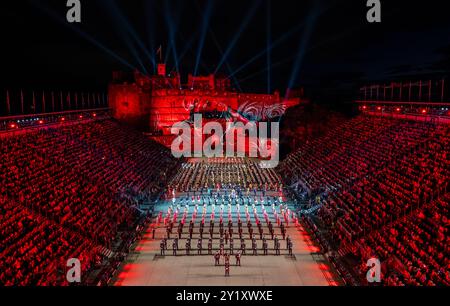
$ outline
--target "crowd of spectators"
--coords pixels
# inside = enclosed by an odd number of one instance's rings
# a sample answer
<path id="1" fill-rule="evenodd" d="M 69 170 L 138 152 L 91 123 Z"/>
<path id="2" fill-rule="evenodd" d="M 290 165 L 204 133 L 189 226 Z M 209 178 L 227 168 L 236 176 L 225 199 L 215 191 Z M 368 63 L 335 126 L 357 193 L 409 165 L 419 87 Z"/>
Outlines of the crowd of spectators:
<path id="1" fill-rule="evenodd" d="M 52 126 L 26 131 L 19 134 L 3 135 L 0 144 L 0 197 L 0 266 L 0 284 L 11 285 L 47 285 L 62 281 L 56 275 L 63 259 L 78 258 L 87 268 L 95 259 L 98 246 L 110 248 L 118 235 L 118 229 L 133 225 L 141 215 L 139 204 L 154 200 L 163 190 L 178 164 L 167 149 L 143 136 L 138 132 L 124 127 L 110 119 L 75 124 Z"/>
<path id="2" fill-rule="evenodd" d="M 364 266 L 368 256 L 380 257 L 385 260 L 395 258 L 404 263 L 405 267 L 403 274 L 387 277 L 389 284 L 437 285 L 448 284 L 449 279 L 448 242 L 448 215 L 450 168 L 450 127 L 445 124 L 368 116 L 361 115 L 354 118 L 332 130 L 324 136 L 310 141 L 288 156 L 278 169 L 283 173 L 287 173 L 287 183 L 294 186 L 298 196 L 305 198 L 320 198 L 321 207 L 318 213 L 319 220 L 328 229 L 331 239 L 345 245 L 357 245 L 365 249 L 361 262 Z"/>

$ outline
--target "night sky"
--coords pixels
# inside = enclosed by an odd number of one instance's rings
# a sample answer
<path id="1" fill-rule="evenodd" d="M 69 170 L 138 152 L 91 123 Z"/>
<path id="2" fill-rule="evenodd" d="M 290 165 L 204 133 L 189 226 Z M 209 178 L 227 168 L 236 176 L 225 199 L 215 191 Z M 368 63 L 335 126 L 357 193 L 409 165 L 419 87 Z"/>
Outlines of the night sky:
<path id="1" fill-rule="evenodd" d="M 15 1 L 1 1 L 2 60 L 3 88 L 13 90 L 19 88 L 30 90 L 54 89 L 87 90 L 105 90 L 113 70 L 131 70 L 135 68 L 153 74 L 157 48 L 162 45 L 162 56 L 171 71 L 179 70 L 184 81 L 188 73 L 206 74 L 215 72 L 233 76 L 232 80 L 238 90 L 264 92 L 302 86 L 313 95 L 319 92 L 327 93 L 346 92 L 351 95 L 359 85 L 377 81 L 441 78 L 447 76 L 450 69 L 450 19 L 443 0 L 405 1 L 382 0 L 382 23 L 372 25 L 366 21 L 366 0 L 323 1 L 211 0 L 166 0 L 82 0 L 82 24 L 67 24 L 65 0 L 31 1 L 19 0 Z"/>

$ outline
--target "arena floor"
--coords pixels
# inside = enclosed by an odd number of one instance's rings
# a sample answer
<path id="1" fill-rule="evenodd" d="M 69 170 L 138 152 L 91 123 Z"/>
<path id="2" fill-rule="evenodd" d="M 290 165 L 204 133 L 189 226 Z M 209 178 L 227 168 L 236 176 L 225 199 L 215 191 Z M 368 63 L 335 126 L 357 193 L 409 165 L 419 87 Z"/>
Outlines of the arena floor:
<path id="1" fill-rule="evenodd" d="M 310 243 L 308 235 L 301 226 L 297 227 L 290 225 L 287 229 L 287 234 L 292 238 L 294 246 L 293 251 L 294 256 L 290 257 L 285 247 L 285 242 L 281 240 L 281 255 L 277 256 L 269 242 L 269 256 L 262 255 L 262 250 L 258 250 L 258 256 L 251 255 L 250 240 L 246 241 L 247 255 L 242 256 L 240 267 L 235 265 L 235 257 L 231 256 L 230 277 L 225 277 L 224 263 L 221 258 L 221 266 L 215 266 L 213 255 L 207 255 L 207 250 L 203 250 L 203 255 L 197 255 L 196 245 L 198 237 L 193 237 L 192 241 L 193 247 L 189 256 L 184 251 L 185 239 L 180 240 L 180 249 L 175 257 L 172 253 L 172 245 L 170 241 L 165 256 L 160 255 L 160 243 L 166 232 L 163 226 L 158 228 L 155 239 L 152 239 L 152 233 L 150 227 L 144 237 L 136 246 L 135 251 L 131 253 L 122 265 L 119 272 L 112 283 L 117 286 L 259 286 L 318 286 L 339 285 L 338 281 L 321 255 L 315 254 L 316 248 Z M 156 206 L 156 211 L 167 211 L 168 201 Z M 215 238 L 214 248 L 218 248 L 218 243 Z M 258 247 L 260 248 L 262 242 L 258 239 Z M 233 209 L 233 220 L 236 216 Z"/>

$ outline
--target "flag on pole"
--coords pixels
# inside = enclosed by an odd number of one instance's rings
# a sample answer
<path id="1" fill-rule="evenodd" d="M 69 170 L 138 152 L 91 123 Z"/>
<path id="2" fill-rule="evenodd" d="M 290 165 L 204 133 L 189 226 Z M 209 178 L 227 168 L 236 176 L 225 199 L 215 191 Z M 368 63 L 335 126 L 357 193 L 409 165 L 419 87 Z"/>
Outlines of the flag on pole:
<path id="1" fill-rule="evenodd" d="M 88 110 L 90 107 L 90 96 L 88 92 L 87 94 L 87 100 Z"/>
<path id="2" fill-rule="evenodd" d="M 78 109 L 78 94 L 76 91 L 75 96 L 75 109 Z"/>
<path id="3" fill-rule="evenodd" d="M 68 108 L 70 111 L 71 107 L 71 97 L 70 92 L 68 92 L 67 97 L 67 102 Z"/>
<path id="4" fill-rule="evenodd" d="M 161 44 L 157 50 L 156 55 L 158 56 L 159 54 L 160 63 L 162 63 L 162 47 Z"/>

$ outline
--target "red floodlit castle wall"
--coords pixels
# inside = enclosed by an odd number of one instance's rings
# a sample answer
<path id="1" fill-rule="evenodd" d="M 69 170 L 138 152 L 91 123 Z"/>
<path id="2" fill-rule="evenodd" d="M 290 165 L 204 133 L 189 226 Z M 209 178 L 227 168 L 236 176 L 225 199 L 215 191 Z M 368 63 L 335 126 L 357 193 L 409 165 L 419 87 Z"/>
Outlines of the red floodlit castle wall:
<path id="1" fill-rule="evenodd" d="M 165 135 L 170 134 L 170 129 L 173 124 L 189 119 L 191 113 L 199 113 L 216 111 L 221 112 L 227 111 L 228 107 L 233 109 L 237 109 L 238 103 L 237 95 L 225 92 L 221 93 L 213 91 L 194 90 L 178 91 L 174 92 L 170 90 L 156 90 L 152 98 L 152 102 L 150 108 L 150 129 L 153 131 L 161 131 Z"/>
<path id="2" fill-rule="evenodd" d="M 116 79 L 109 85 L 109 104 L 114 118 L 131 124 L 149 128 L 152 133 L 166 135 L 170 135 L 170 129 L 174 123 L 190 119 L 191 113 L 218 112 L 223 112 L 230 109 L 258 121 L 277 117 L 283 114 L 287 108 L 300 103 L 300 98 L 281 99 L 278 92 L 271 94 L 246 94 L 238 93 L 232 90 L 228 78 L 217 78 L 213 75 L 208 76 L 196 77 L 189 75 L 187 84 L 181 84 L 180 77 L 176 74 L 166 75 L 165 66 L 161 63 L 158 69 L 158 75 L 152 76 L 145 76 L 136 72 L 133 79 L 126 81 Z"/>

